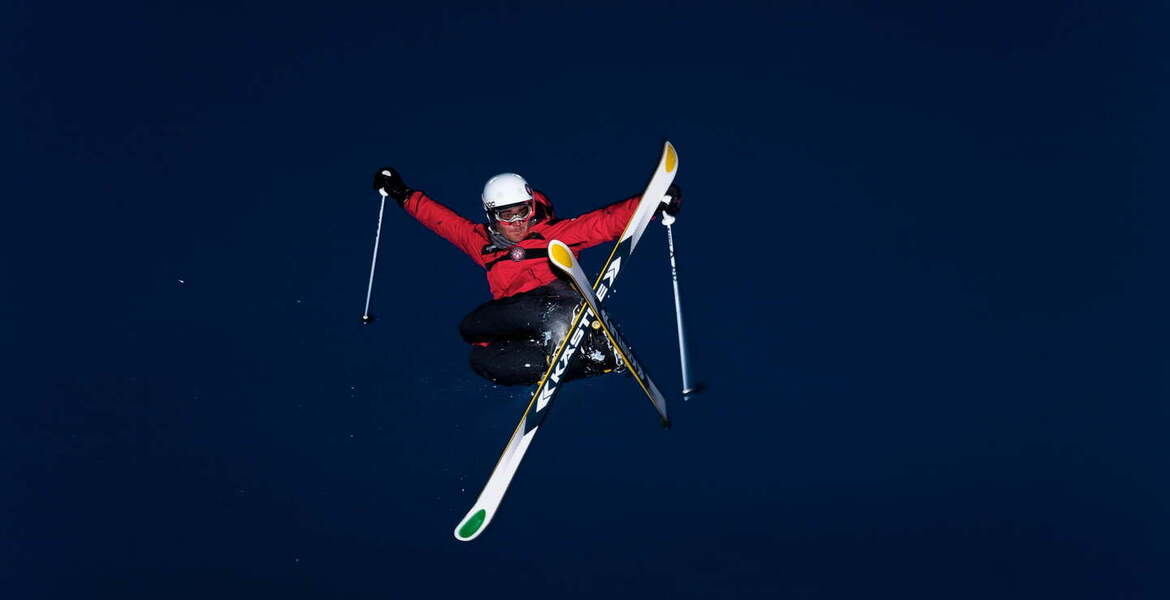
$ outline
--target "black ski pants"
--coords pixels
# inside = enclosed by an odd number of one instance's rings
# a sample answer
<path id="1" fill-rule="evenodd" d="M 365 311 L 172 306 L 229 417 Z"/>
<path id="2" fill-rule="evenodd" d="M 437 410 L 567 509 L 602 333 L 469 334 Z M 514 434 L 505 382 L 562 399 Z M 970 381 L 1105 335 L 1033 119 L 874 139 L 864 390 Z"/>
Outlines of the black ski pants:
<path id="1" fill-rule="evenodd" d="M 548 359 L 570 325 L 574 309 L 580 301 L 579 295 L 565 282 L 558 280 L 548 285 L 515 295 L 489 301 L 476 308 L 463 319 L 460 325 L 460 333 L 464 340 L 473 345 L 469 359 L 470 365 L 474 372 L 488 380 L 501 385 L 529 385 L 537 382 L 548 366 Z M 612 369 L 611 361 L 591 361 L 578 356 L 572 361 L 561 380 L 568 380 L 601 373 L 607 367 Z M 590 339 L 582 343 L 581 352 L 594 340 Z M 589 338 L 604 337 L 598 334 Z"/>

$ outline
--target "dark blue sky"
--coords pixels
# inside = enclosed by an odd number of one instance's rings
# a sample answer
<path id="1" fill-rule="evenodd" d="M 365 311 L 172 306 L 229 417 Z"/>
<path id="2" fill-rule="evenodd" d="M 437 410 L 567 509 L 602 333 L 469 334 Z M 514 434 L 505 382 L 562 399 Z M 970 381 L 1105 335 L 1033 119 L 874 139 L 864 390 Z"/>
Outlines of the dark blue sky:
<path id="1" fill-rule="evenodd" d="M 218 6 L 15 2 L 2 15 L 7 210 L 2 311 L 11 348 L 0 457 L 0 584 L 11 597 L 468 597 L 472 594 L 566 597 L 1003 598 L 1161 598 L 1170 594 L 1169 324 L 1165 264 L 1170 54 L 1163 39 L 1168 10 L 1156 3 L 930 2 L 562 6 L 305 5 L 252 3 Z M 483 181 L 500 170 L 521 172 L 568 216 L 640 192 L 665 138 L 677 144 L 687 205 L 675 230 L 694 362 L 710 393 L 673 406 L 674 429 L 664 432 L 632 380 L 607 376 L 566 387 L 489 530 L 470 545 L 452 539 L 527 400 L 528 390 L 496 388 L 471 375 L 455 324 L 489 295 L 482 271 L 450 245 L 388 207 L 371 328 L 359 324 L 378 201 L 367 182 L 375 167 L 394 164 L 412 185 L 474 218 Z M 679 388 L 663 228 L 653 224 L 609 306 L 663 390 Z M 593 250 L 582 262 L 595 270 L 605 251 Z"/>

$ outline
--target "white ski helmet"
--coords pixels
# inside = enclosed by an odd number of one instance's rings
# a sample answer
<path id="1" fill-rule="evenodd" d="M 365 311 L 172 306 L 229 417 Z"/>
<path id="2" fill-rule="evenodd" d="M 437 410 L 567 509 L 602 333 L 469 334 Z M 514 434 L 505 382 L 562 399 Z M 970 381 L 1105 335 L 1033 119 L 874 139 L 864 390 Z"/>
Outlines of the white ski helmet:
<path id="1" fill-rule="evenodd" d="M 533 194 L 531 188 L 521 176 L 513 173 L 501 173 L 489 179 L 485 184 L 482 195 L 483 209 L 489 221 L 495 221 L 495 211 L 510 206 L 523 203 L 533 202 Z"/>

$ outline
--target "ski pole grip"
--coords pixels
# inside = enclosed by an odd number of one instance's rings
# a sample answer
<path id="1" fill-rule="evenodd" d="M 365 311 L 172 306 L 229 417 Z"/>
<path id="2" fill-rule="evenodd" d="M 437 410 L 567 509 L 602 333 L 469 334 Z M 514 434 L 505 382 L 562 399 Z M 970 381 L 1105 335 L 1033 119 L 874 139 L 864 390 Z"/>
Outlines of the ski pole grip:
<path id="1" fill-rule="evenodd" d="M 673 199 L 673 197 L 669 194 L 665 194 L 661 201 L 662 206 L 658 209 L 661 214 L 663 224 L 668 227 L 672 225 L 676 220 L 674 216 L 665 211 L 665 207 L 669 206 Z"/>

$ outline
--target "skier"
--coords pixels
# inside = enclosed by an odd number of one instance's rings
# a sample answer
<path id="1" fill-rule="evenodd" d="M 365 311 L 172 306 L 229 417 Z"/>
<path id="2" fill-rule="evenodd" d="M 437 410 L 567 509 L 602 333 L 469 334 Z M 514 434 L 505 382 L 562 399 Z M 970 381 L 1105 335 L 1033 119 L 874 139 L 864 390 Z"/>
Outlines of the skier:
<path id="1" fill-rule="evenodd" d="M 462 320 L 459 334 L 471 345 L 470 366 L 477 374 L 499 385 L 523 385 L 536 383 L 547 368 L 547 359 L 565 334 L 581 297 L 554 273 L 548 263 L 548 242 L 556 238 L 567 244 L 575 255 L 585 248 L 618 239 L 637 207 L 638 196 L 568 219 L 556 219 L 551 201 L 541 191 L 532 189 L 520 175 L 505 172 L 487 180 L 481 197 L 486 221 L 480 224 L 464 218 L 420 191 L 409 188 L 395 169 L 386 167 L 374 173 L 373 188 L 396 200 L 407 213 L 470 256 L 486 273 L 493 299 L 477 307 Z M 595 331 L 579 350 L 583 357 L 573 360 L 561 380 L 570 380 L 622 369 L 601 331 Z M 678 185 L 671 185 L 668 194 L 672 200 L 658 209 L 674 216 L 680 211 L 682 198 Z"/>

